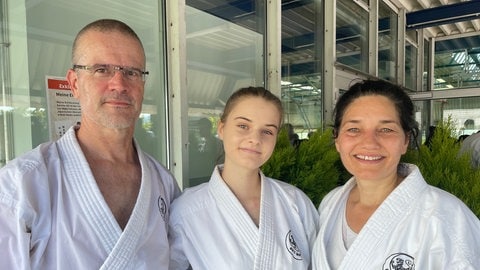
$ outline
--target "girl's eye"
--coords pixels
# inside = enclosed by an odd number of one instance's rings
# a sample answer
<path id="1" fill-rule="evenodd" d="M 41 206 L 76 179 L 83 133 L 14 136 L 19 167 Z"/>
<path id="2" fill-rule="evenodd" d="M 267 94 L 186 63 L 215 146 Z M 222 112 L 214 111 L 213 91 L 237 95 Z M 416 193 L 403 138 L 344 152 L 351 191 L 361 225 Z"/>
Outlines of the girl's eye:
<path id="1" fill-rule="evenodd" d="M 268 135 L 274 135 L 274 133 L 273 132 L 269 130 L 265 130 L 264 133 Z"/>

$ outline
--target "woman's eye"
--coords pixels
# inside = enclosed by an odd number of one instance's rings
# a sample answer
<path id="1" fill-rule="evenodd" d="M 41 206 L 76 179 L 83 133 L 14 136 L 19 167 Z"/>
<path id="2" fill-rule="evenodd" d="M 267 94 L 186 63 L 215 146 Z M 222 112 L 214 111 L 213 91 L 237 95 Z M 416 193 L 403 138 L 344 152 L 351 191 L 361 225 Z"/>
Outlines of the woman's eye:
<path id="1" fill-rule="evenodd" d="M 348 127 L 347 132 L 354 133 L 358 133 L 359 131 L 359 129 L 357 128 L 349 128 Z"/>
<path id="2" fill-rule="evenodd" d="M 246 125 L 240 124 L 237 126 L 242 129 L 246 129 L 248 127 Z"/>
<path id="3" fill-rule="evenodd" d="M 388 133 L 393 132 L 393 130 L 389 128 L 382 128 L 380 131 L 383 133 Z"/>

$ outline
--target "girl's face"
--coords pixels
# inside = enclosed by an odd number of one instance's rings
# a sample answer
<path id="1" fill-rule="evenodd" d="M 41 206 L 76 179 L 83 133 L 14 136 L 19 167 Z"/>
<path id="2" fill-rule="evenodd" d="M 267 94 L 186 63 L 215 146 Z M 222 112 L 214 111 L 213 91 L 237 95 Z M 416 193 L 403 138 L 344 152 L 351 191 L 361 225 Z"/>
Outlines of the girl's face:
<path id="1" fill-rule="evenodd" d="M 351 103 L 346 109 L 338 131 L 338 136 L 335 142 L 336 148 L 346 169 L 358 180 L 374 180 L 392 179 L 397 177 L 397 165 L 399 164 L 401 156 L 406 153 L 409 141 L 404 131 L 401 126 L 399 116 L 392 102 L 386 97 L 378 95 L 360 97 Z"/>
<path id="2" fill-rule="evenodd" d="M 220 122 L 218 126 L 218 136 L 223 142 L 225 153 L 225 166 L 236 166 L 249 169 L 257 169 L 269 159 L 273 151 L 275 146 L 281 118 L 280 113 L 274 104 L 265 100 L 260 97 L 252 97 L 248 96 L 238 100 L 224 122 Z"/>

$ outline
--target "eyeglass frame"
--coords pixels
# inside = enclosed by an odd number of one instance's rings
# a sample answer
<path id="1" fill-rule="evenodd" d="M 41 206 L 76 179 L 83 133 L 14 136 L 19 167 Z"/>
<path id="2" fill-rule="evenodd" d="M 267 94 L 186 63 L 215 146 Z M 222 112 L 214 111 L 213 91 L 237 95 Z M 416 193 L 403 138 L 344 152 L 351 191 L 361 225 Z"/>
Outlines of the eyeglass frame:
<path id="1" fill-rule="evenodd" d="M 100 68 L 104 68 L 109 71 L 111 67 L 113 72 L 109 75 L 111 76 L 107 76 L 104 78 L 111 78 L 115 75 L 115 71 L 121 71 L 123 75 L 131 81 L 136 81 L 131 78 L 133 77 L 128 77 L 126 72 L 129 71 L 134 71 L 139 73 L 140 75 L 141 81 L 145 82 L 146 80 L 146 76 L 149 75 L 149 71 L 139 69 L 139 68 L 124 66 L 115 65 L 109 64 L 104 64 L 84 65 L 75 64 L 72 66 L 72 70 L 75 70 L 80 69 L 88 71 L 94 74 L 96 73 L 96 69 Z"/>

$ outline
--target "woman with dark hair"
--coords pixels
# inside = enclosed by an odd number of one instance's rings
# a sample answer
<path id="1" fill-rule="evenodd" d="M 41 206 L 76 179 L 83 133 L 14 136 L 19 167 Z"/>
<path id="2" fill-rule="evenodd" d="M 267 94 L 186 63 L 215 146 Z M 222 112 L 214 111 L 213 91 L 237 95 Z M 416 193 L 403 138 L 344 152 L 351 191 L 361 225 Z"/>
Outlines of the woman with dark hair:
<path id="1" fill-rule="evenodd" d="M 406 153 L 410 139 L 416 137 L 418 128 L 414 116 L 414 106 L 408 95 L 399 87 L 387 82 L 368 80 L 354 85 L 338 99 L 334 114 L 334 131 L 335 145 L 344 166 L 353 176 L 346 184 L 330 192 L 322 201 L 319 208 L 320 216 L 320 228 L 313 252 L 313 269 L 433 269 L 477 269 L 480 264 L 480 221 L 465 204 L 451 194 L 427 184 L 416 165 L 400 163 L 401 156 Z"/>

